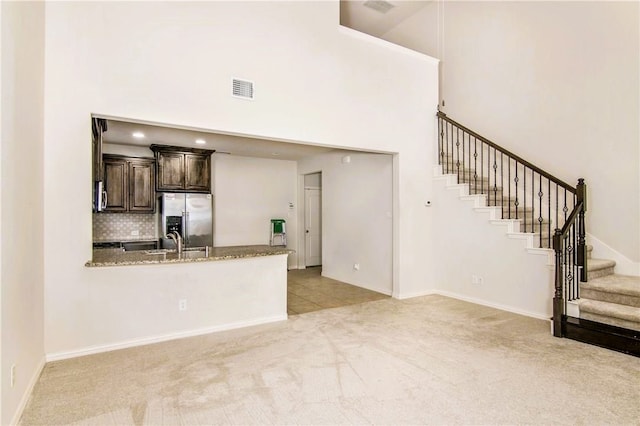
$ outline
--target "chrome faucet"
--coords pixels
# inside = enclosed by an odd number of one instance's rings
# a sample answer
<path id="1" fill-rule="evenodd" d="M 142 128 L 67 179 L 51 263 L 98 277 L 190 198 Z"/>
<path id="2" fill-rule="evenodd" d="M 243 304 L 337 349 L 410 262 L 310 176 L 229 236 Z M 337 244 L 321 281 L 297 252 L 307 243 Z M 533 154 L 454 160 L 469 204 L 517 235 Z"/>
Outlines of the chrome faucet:
<path id="1" fill-rule="evenodd" d="M 176 246 L 176 252 L 181 255 L 183 248 L 183 241 L 181 236 L 179 232 L 175 231 L 170 233 L 165 237 L 169 238 L 173 240 Z"/>

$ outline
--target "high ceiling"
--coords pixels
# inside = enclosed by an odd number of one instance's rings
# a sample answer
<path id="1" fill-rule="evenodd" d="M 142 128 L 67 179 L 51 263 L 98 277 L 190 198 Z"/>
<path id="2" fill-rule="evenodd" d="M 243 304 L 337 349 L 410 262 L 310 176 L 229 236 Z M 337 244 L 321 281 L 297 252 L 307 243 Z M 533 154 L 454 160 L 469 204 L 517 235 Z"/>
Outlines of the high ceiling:
<path id="1" fill-rule="evenodd" d="M 320 154 L 333 150 L 334 148 L 281 141 L 253 138 L 195 129 L 180 128 L 164 125 L 108 119 L 108 130 L 104 135 L 104 142 L 115 144 L 140 146 L 147 147 L 152 144 L 156 144 L 213 149 L 222 153 L 244 156 L 289 160 L 298 160 L 303 157 Z M 430 1 L 367 0 L 350 1 L 340 0 L 340 24 L 379 38 L 394 27 L 426 6 Z M 136 138 L 132 135 L 136 132 L 144 133 L 144 138 Z M 199 139 L 204 140 L 206 144 L 198 145 L 195 141 Z"/>
<path id="2" fill-rule="evenodd" d="M 388 1 L 384 0 L 341 0 L 340 5 L 340 24 L 376 37 L 381 37 L 390 30 L 406 19 L 415 14 L 431 2 L 425 0 L 417 1 L 395 0 Z"/>
<path id="3" fill-rule="evenodd" d="M 309 145 L 246 137 L 189 129 L 109 119 L 107 129 L 103 136 L 103 142 L 115 144 L 140 146 L 147 147 L 152 144 L 156 144 L 216 150 L 221 153 L 243 156 L 289 160 L 297 160 L 304 157 L 323 153 L 333 150 L 329 147 Z M 138 139 L 132 135 L 137 132 L 143 133 L 144 137 Z M 203 140 L 205 144 L 197 144 L 195 140 Z"/>

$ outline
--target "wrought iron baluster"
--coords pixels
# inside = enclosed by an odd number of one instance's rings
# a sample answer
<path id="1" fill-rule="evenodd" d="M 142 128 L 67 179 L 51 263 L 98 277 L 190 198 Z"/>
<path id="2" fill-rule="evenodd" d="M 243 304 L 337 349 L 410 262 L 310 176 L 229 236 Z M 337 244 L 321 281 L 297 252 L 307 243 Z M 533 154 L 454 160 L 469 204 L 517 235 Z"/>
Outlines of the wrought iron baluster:
<path id="1" fill-rule="evenodd" d="M 519 219 L 518 214 L 519 201 L 518 192 L 518 185 L 519 181 L 518 172 L 518 162 L 516 159 L 515 166 L 515 176 L 514 180 L 515 184 L 515 199 L 514 203 L 515 207 L 515 220 Z"/>
<path id="2" fill-rule="evenodd" d="M 451 135 L 450 133 L 451 141 L 451 173 L 455 173 L 455 134 L 457 130 L 452 124 L 451 131 Z"/>
<path id="3" fill-rule="evenodd" d="M 441 166 L 441 168 L 443 168 L 444 158 L 443 141 L 444 133 L 442 125 L 443 120 L 440 116 L 438 119 L 438 134 L 439 136 L 438 141 L 438 145 L 439 163 Z"/>
<path id="4" fill-rule="evenodd" d="M 523 208 L 524 232 L 526 232 L 527 226 L 527 211 L 526 213 L 527 205 L 527 198 L 526 193 L 527 181 L 526 176 L 527 178 L 527 170 L 526 166 L 523 166 L 523 201 L 524 199 Z"/>
<path id="5" fill-rule="evenodd" d="M 511 162 L 511 158 L 512 157 L 508 156 L 508 197 L 506 201 L 508 206 L 508 218 L 511 219 L 511 166 L 510 168 Z"/>
<path id="6" fill-rule="evenodd" d="M 504 155 L 502 151 L 501 152 L 501 157 L 500 155 L 501 160 L 500 164 L 501 178 L 501 193 L 502 207 L 501 212 L 502 212 L 501 216 L 504 220 L 504 215 L 505 211 L 504 206 Z"/>
<path id="7" fill-rule="evenodd" d="M 468 134 L 468 145 L 467 153 L 468 157 L 467 162 L 468 160 L 469 176 L 469 181 L 471 187 L 471 178 L 472 174 L 471 167 L 471 134 Z"/>
<path id="8" fill-rule="evenodd" d="M 531 206 L 532 210 L 531 217 L 531 233 L 535 233 L 535 222 L 537 222 L 537 219 L 535 215 L 535 182 L 535 172 L 533 169 L 531 172 L 531 186 L 532 184 L 531 193 Z"/>
<path id="9" fill-rule="evenodd" d="M 551 202 L 552 204 L 551 197 L 551 180 L 547 179 L 548 185 L 548 222 L 547 226 L 548 234 L 548 239 L 550 239 L 551 231 Z M 550 240 L 549 243 L 550 245 Z"/>
<path id="10" fill-rule="evenodd" d="M 449 155 L 448 138 L 449 132 L 448 127 L 449 129 L 449 125 L 446 121 L 444 124 L 444 135 L 443 146 L 443 150 L 446 150 L 446 154 L 444 157 L 446 166 L 444 167 L 445 169 L 445 174 L 449 174 Z"/>
<path id="11" fill-rule="evenodd" d="M 466 176 L 465 163 L 465 143 L 464 145 L 465 139 L 465 133 L 463 129 L 462 134 L 462 166 L 463 180 L 464 182 L 468 182 L 468 176 Z"/>
<path id="12" fill-rule="evenodd" d="M 459 132 L 459 128 L 456 127 L 456 164 L 455 162 L 457 177 L 458 175 L 458 183 L 460 183 L 460 151 Z"/>
<path id="13" fill-rule="evenodd" d="M 572 236 L 573 226 L 565 239 L 566 253 L 565 266 L 566 270 L 565 277 L 566 289 L 568 289 L 568 296 L 569 300 L 574 300 L 572 299 L 573 293 L 573 271 L 573 253 L 574 249 Z M 569 241 L 568 246 L 566 241 Z M 564 294 L 567 294 L 566 290 Z"/>
<path id="14" fill-rule="evenodd" d="M 539 175 L 539 190 L 538 194 L 539 198 L 539 215 L 538 219 L 539 225 L 539 238 L 540 242 L 539 243 L 539 247 L 542 248 L 543 246 L 543 239 L 542 232 L 543 228 L 542 201 L 543 194 L 542 189 L 542 175 Z M 533 201 L 532 199 L 532 203 L 533 205 Z"/>
<path id="15" fill-rule="evenodd" d="M 577 250 L 576 237 L 577 237 L 575 223 L 571 228 L 573 248 L 571 256 L 572 279 L 571 284 L 573 300 L 575 300 L 576 296 L 576 276 L 577 278 L 576 267 L 577 264 L 576 259 L 576 254 Z"/>
<path id="16" fill-rule="evenodd" d="M 560 226 L 560 188 L 558 188 L 558 184 L 556 182 L 556 228 Z"/>
<path id="17" fill-rule="evenodd" d="M 481 141 L 481 148 L 480 152 L 481 156 L 481 162 L 480 160 L 481 166 L 481 172 L 480 176 L 481 180 L 481 188 L 480 193 L 484 195 L 484 147 L 484 143 L 485 142 Z"/>
<path id="18" fill-rule="evenodd" d="M 498 206 L 497 199 L 497 167 L 498 169 L 497 160 L 497 152 L 495 148 L 494 149 L 494 160 L 493 164 L 494 180 L 493 190 L 494 194 L 494 205 Z M 501 208 L 503 211 L 503 206 Z"/>
<path id="19" fill-rule="evenodd" d="M 474 137 L 474 176 L 473 174 L 474 180 L 474 193 L 477 194 L 477 176 L 478 178 L 477 171 L 477 156 L 478 158 L 477 149 L 477 139 L 478 138 Z"/>

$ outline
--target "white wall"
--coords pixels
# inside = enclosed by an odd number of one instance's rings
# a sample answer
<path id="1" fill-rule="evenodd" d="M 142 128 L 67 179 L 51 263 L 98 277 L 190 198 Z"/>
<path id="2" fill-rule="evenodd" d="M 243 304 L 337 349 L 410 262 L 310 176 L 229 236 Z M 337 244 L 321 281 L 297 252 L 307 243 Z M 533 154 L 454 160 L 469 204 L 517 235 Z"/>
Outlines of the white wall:
<path id="1" fill-rule="evenodd" d="M 287 247 L 296 250 L 297 217 L 296 212 L 296 161 L 278 160 L 214 154 L 212 160 L 214 207 L 214 246 L 229 246 L 263 244 L 269 244 L 270 236 L 270 219 L 285 218 L 287 227 Z M 294 267 L 297 263 L 295 253 L 289 257 L 289 266 Z M 290 202 L 295 207 L 290 210 Z"/>
<path id="2" fill-rule="evenodd" d="M 91 257 L 91 113 L 267 138 L 399 153 L 394 175 L 399 213 L 394 219 L 397 263 L 396 273 L 401 288 L 411 293 L 425 288 L 431 264 L 431 245 L 426 238 L 414 237 L 431 233 L 431 221 L 423 201 L 431 186 L 430 171 L 425 165 L 433 162 L 434 113 L 437 102 L 437 61 L 339 27 L 339 2 L 312 2 L 195 2 L 191 3 L 151 2 L 46 2 L 45 103 L 45 211 L 45 352 L 60 353 L 94 344 L 95 338 L 85 329 L 95 283 L 108 283 L 108 270 L 89 270 L 82 265 Z M 152 286 L 132 289 L 130 309 L 143 317 L 154 314 L 148 307 L 162 296 Z M 256 101 L 237 100 L 230 95 L 232 76 L 255 81 Z M 172 324 L 160 316 L 154 329 L 137 329 L 138 336 L 172 329 Z M 101 303 L 118 305 L 119 294 L 101 291 Z M 112 310 L 100 333 L 110 334 L 108 323 L 118 321 L 118 310 Z M 61 203 L 58 194 L 75 194 Z"/>
<path id="3" fill-rule="evenodd" d="M 443 32 L 439 35 L 444 42 L 437 56 L 442 60 L 443 97 L 446 101 L 445 113 L 568 182 L 576 182 L 578 177 L 584 177 L 588 186 L 588 231 L 593 237 L 594 251 L 610 254 L 607 246 L 632 262 L 640 262 L 640 134 L 638 118 L 640 114 L 640 19 L 639 2 L 442 2 L 444 20 L 440 22 Z M 407 28 L 397 28 L 389 39 L 400 40 L 416 50 L 432 53 L 433 43 L 425 39 L 409 37 L 418 25 L 432 23 L 439 8 L 430 6 L 423 9 L 418 17 L 406 21 Z"/>
<path id="4" fill-rule="evenodd" d="M 298 172 L 300 176 L 299 200 L 304 200 L 304 188 L 305 174 L 322 171 L 322 275 L 331 278 L 387 294 L 391 294 L 393 289 L 392 262 L 393 235 L 392 231 L 393 193 L 393 155 L 357 153 L 334 151 L 327 154 L 304 158 L 298 162 Z M 300 238 L 298 243 L 300 267 L 304 267 L 304 232 L 299 232 Z M 304 209 L 302 204 L 299 209 L 299 223 L 304 224 Z M 342 162 L 345 156 L 351 158 L 349 163 Z M 356 262 L 361 268 L 357 271 L 353 267 Z M 424 270 L 424 276 L 428 275 L 430 271 Z"/>
<path id="5" fill-rule="evenodd" d="M 15 422 L 44 363 L 43 331 L 44 241 L 43 178 L 44 104 L 44 4 L 33 2 L 1 2 L 2 54 L 1 87 L 2 91 L 1 172 L 2 191 L 0 199 L 1 213 L 1 349 L 1 423 L 5 425 Z M 16 366 L 15 386 L 11 388 L 10 371 L 12 365 Z"/>

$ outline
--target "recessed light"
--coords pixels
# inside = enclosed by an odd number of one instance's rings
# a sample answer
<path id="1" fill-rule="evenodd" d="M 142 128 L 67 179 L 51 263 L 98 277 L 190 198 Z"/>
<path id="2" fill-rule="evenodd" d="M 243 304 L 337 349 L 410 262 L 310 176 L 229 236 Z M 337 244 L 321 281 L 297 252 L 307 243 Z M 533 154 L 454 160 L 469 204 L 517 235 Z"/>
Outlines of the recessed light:
<path id="1" fill-rule="evenodd" d="M 202 139 L 198 139 L 194 141 L 196 142 L 194 143 L 201 145 L 206 144 L 206 141 Z"/>
<path id="2" fill-rule="evenodd" d="M 135 138 L 139 138 L 137 139 L 143 138 L 145 137 L 144 133 L 138 131 L 136 132 L 135 132 L 131 135 Z"/>

